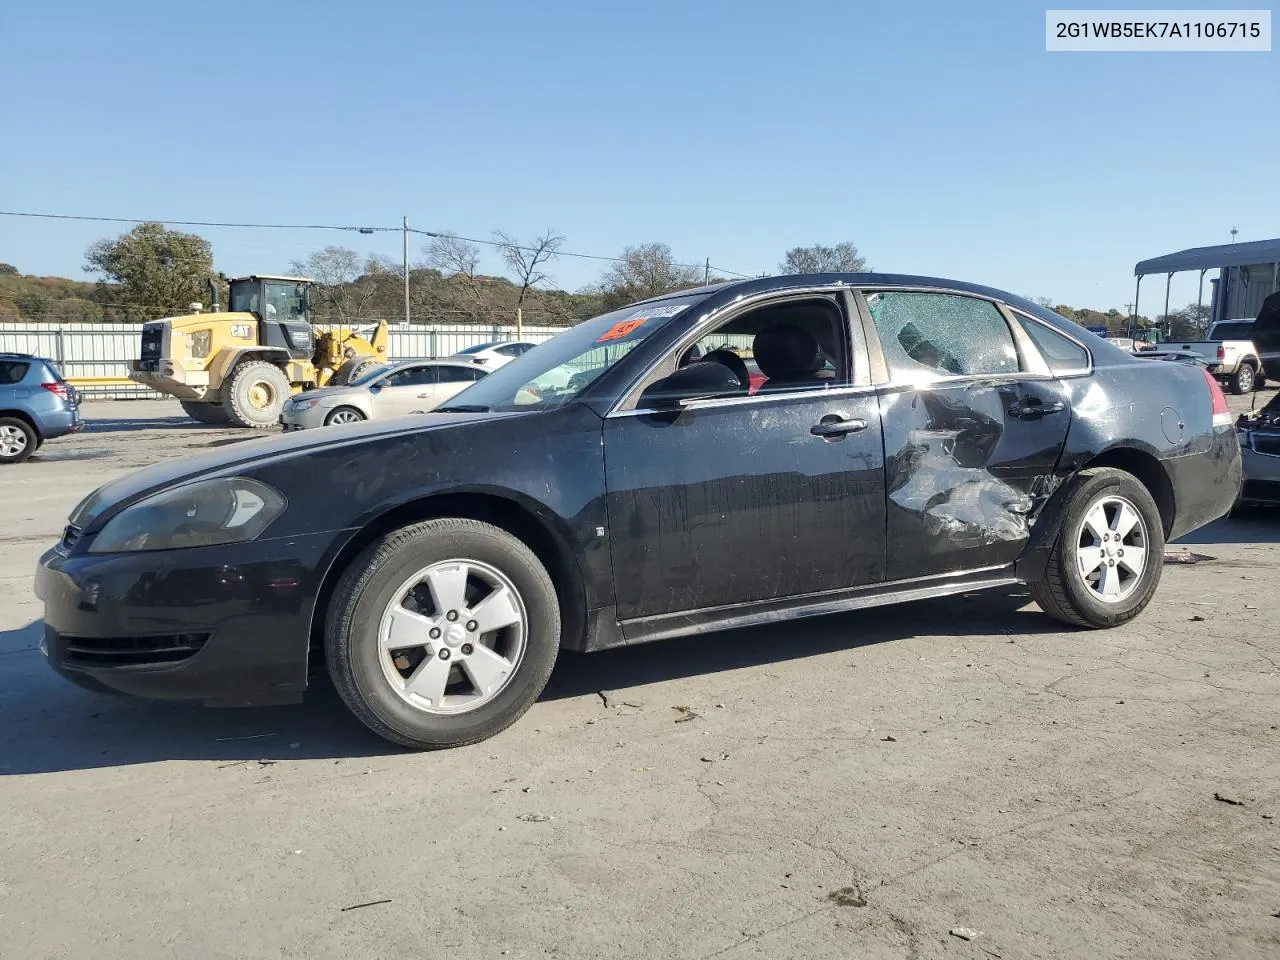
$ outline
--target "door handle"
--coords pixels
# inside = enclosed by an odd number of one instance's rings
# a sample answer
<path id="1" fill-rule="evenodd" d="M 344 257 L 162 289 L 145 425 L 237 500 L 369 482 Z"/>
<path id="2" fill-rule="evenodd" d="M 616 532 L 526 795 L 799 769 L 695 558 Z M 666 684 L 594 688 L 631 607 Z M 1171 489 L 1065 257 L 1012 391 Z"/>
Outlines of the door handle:
<path id="1" fill-rule="evenodd" d="M 810 428 L 810 434 L 826 439 L 839 439 L 848 434 L 859 432 L 866 429 L 868 425 L 866 420 L 857 418 L 847 418 L 842 414 L 833 414 L 822 417 L 820 421 Z"/>
<path id="2" fill-rule="evenodd" d="M 416 395 L 418 399 L 430 399 L 430 395 L 425 393 Z"/>
<path id="3" fill-rule="evenodd" d="M 1008 408 L 1009 415 L 1021 419 L 1037 419 L 1052 414 L 1062 412 L 1066 407 L 1065 403 L 1058 401 L 1041 402 L 1037 400 L 1025 399 L 1014 404 Z"/>

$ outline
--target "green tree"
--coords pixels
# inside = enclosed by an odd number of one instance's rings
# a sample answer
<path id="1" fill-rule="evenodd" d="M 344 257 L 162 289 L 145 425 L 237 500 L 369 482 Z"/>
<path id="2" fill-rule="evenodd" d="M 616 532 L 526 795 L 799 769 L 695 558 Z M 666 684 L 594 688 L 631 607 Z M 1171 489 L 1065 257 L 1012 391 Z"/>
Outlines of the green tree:
<path id="1" fill-rule="evenodd" d="M 779 266 L 779 272 L 783 274 L 805 274 L 831 272 L 865 272 L 869 270 L 866 260 L 860 254 L 855 244 L 845 241 L 830 247 L 820 244 L 804 247 L 796 247 L 787 251 L 783 261 Z"/>
<path id="2" fill-rule="evenodd" d="M 207 301 L 208 281 L 214 275 L 212 250 L 209 241 L 196 235 L 170 230 L 158 223 L 140 223 L 129 232 L 114 239 L 103 239 L 93 244 L 86 253 L 85 271 L 99 276 L 104 286 L 108 283 L 116 284 L 119 299 L 129 319 L 148 319 L 186 312 L 190 303 Z"/>
<path id="3" fill-rule="evenodd" d="M 14 265 L 7 263 L 0 262 L 0 275 L 16 276 L 19 272 Z"/>

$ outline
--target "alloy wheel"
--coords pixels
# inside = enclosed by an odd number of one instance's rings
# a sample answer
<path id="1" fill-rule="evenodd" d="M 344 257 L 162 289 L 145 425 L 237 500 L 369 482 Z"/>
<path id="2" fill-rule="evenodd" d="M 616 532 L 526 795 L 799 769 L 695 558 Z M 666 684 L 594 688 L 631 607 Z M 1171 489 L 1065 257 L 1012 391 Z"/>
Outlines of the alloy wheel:
<path id="1" fill-rule="evenodd" d="M 515 675 L 528 645 L 528 618 L 524 602 L 512 581 L 497 568 L 475 560 L 451 559 L 430 564 L 405 580 L 393 595 L 380 620 L 378 635 L 379 655 L 384 678 L 399 697 L 414 708 L 435 714 L 461 714 L 477 709 L 499 695 Z"/>
<path id="2" fill-rule="evenodd" d="M 25 433 L 19 428 L 7 425 L 0 427 L 0 457 L 7 458 L 17 457 L 25 451 L 28 441 Z"/>
<path id="3" fill-rule="evenodd" d="M 1137 509 L 1128 499 L 1110 494 L 1097 500 L 1086 513 L 1077 535 L 1077 566 L 1081 577 L 1096 599 L 1106 603 L 1118 603 L 1127 599 L 1139 585 L 1149 562 L 1146 524 Z"/>
<path id="4" fill-rule="evenodd" d="M 364 418 L 360 414 L 353 410 L 349 409 L 341 409 L 330 415 L 329 424 L 345 424 L 361 422 Z"/>

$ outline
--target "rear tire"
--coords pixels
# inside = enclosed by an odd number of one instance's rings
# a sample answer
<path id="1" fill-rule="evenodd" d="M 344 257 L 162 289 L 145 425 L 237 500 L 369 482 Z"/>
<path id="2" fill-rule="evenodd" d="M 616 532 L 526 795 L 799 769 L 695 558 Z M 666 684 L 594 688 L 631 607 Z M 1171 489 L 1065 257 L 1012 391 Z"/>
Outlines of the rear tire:
<path id="1" fill-rule="evenodd" d="M 1042 580 L 1029 585 L 1033 597 L 1047 615 L 1066 623 L 1093 628 L 1112 628 L 1132 620 L 1146 607 L 1157 589 L 1163 568 L 1164 538 L 1162 517 L 1148 489 L 1131 474 L 1113 468 L 1096 468 L 1082 471 L 1071 487 L 1059 532 Z M 1134 572 L 1139 550 L 1142 558 L 1141 569 Z M 1115 540 L 1117 529 L 1124 532 Z"/>
<path id="2" fill-rule="evenodd" d="M 1246 394 L 1256 389 L 1256 374 L 1254 368 L 1248 364 L 1241 364 L 1237 371 L 1229 378 L 1229 387 L 1232 393 L 1239 395 Z"/>
<path id="3" fill-rule="evenodd" d="M 336 586 L 325 624 L 325 657 L 335 688 L 358 719 L 385 740 L 416 749 L 440 749 L 474 743 L 497 734 L 523 715 L 545 687 L 558 653 L 561 624 L 555 589 L 543 565 L 525 543 L 498 527 L 470 519 L 442 518 L 418 523 L 393 532 L 374 542 L 353 561 Z"/>
<path id="4" fill-rule="evenodd" d="M 34 453 L 38 446 L 38 438 L 33 428 L 27 422 L 15 417 L 2 417 L 0 421 L 0 465 L 16 464 L 25 461 Z"/>
<path id="5" fill-rule="evenodd" d="M 180 403 L 184 412 L 192 419 L 202 423 L 224 425 L 228 423 L 230 419 L 228 412 L 221 404 L 206 402 L 181 400 Z"/>
<path id="6" fill-rule="evenodd" d="M 335 373 L 329 384 L 339 386 L 346 385 L 370 372 L 374 369 L 383 366 L 381 362 L 372 358 L 354 358 L 344 363 Z"/>
<path id="7" fill-rule="evenodd" d="M 269 428 L 278 425 L 285 400 L 290 396 L 291 388 L 285 373 L 273 364 L 265 361 L 247 361 L 236 366 L 229 378 L 223 392 L 224 404 L 230 422 L 235 425 L 259 429 Z"/>

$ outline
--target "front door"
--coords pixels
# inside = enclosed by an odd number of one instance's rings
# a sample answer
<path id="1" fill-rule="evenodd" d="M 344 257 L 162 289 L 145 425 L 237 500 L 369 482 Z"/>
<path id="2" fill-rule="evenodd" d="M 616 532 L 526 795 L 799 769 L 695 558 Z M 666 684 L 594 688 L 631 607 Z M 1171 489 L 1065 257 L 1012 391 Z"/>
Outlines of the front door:
<path id="1" fill-rule="evenodd" d="M 742 388 L 736 396 L 693 401 L 677 412 L 619 411 L 605 418 L 604 439 L 609 518 L 618 618 L 623 621 L 690 610 L 779 599 L 876 583 L 885 577 L 885 507 L 882 438 L 877 398 L 870 386 L 854 386 L 850 378 L 851 349 L 863 350 L 859 337 L 851 341 L 842 302 L 824 298 L 741 314 L 703 340 L 686 357 L 737 352 Z M 747 358 L 771 379 L 759 387 L 759 375 L 748 382 Z M 820 361 L 809 362 L 816 347 Z"/>
<path id="2" fill-rule="evenodd" d="M 435 366 L 416 366 L 396 370 L 372 386 L 372 405 L 376 418 L 385 418 L 407 415 L 420 410 L 430 410 L 434 404 L 433 388 L 438 378 Z"/>
<path id="3" fill-rule="evenodd" d="M 1016 560 L 1026 543 L 1031 519 L 1055 487 L 1054 472 L 1071 422 L 1068 396 L 1061 382 L 1036 370 L 999 309 L 990 300 L 956 294 L 870 291 L 866 294 L 890 383 L 881 389 L 880 406 L 885 438 L 889 580 L 902 580 L 1006 565 Z"/>

